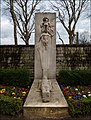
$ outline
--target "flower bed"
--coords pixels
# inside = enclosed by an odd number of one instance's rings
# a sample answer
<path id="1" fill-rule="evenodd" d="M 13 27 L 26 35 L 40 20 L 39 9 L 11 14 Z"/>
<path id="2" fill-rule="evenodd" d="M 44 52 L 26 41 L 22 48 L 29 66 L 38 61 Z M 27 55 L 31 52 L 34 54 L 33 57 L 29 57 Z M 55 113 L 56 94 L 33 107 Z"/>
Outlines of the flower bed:
<path id="1" fill-rule="evenodd" d="M 78 99 L 87 98 L 91 97 L 91 85 L 87 86 L 78 86 L 80 85 L 76 86 L 72 86 L 74 87 L 69 86 L 65 87 L 67 86 L 62 86 L 61 84 L 61 87 L 65 96 L 67 99 L 71 99 L 78 100 Z"/>
<path id="2" fill-rule="evenodd" d="M 76 86 L 65 86 L 61 85 L 61 88 L 66 99 L 68 103 L 69 107 L 69 114 L 72 116 L 86 115 L 91 114 L 91 85 L 85 86 L 78 86 L 80 85 Z"/>
<path id="3" fill-rule="evenodd" d="M 4 86 L 0 85 L 0 95 L 2 95 L 3 93 L 3 95 L 15 98 L 20 99 L 24 101 L 29 91 L 30 87 L 28 85 L 28 88 L 26 88 L 22 87 L 22 88 L 10 86 Z"/>
<path id="4" fill-rule="evenodd" d="M 15 115 L 19 113 L 21 110 L 22 112 L 22 107 L 24 103 L 30 88 L 28 85 L 28 88 L 23 88 L 25 87 L 22 88 L 10 86 L 4 86 L 0 85 L 0 114 Z"/>

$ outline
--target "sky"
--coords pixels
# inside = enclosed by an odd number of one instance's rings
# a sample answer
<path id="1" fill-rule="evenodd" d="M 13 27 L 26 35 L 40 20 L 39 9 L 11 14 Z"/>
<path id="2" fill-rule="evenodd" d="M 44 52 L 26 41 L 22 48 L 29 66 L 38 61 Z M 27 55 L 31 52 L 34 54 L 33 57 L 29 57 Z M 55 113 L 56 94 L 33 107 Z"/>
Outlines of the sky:
<path id="1" fill-rule="evenodd" d="M 0 43 L 2 45 L 10 45 L 14 44 L 13 33 L 13 25 L 10 19 L 7 15 L 8 14 L 4 12 L 2 8 L 3 8 L 3 4 L 1 0 L 1 28 Z M 89 33 L 90 36 L 91 33 L 91 25 L 90 21 L 91 22 L 90 18 L 87 17 L 87 13 L 88 15 L 91 11 L 90 9 L 87 9 L 85 13 L 82 14 L 78 22 L 76 27 L 76 31 L 81 33 L 84 32 L 84 31 Z M 56 24 L 56 30 L 59 31 L 59 32 L 61 36 L 64 41 L 65 44 L 68 44 L 68 38 L 67 34 L 62 25 L 58 22 Z M 43 2 L 41 6 L 43 10 L 44 8 L 45 10 L 45 12 L 52 12 L 54 11 L 50 9 L 48 4 L 47 2 L 49 1 L 45 0 L 47 1 L 44 1 L 44 4 Z M 31 38 L 30 40 L 30 44 L 34 44 L 34 33 L 33 33 Z M 58 36 L 56 36 L 57 40 L 56 38 L 56 43 L 59 44 L 61 44 L 61 42 L 58 38 Z M 18 44 L 26 44 L 20 39 L 19 39 Z M 89 8 L 91 8 L 91 2 L 89 5 Z"/>

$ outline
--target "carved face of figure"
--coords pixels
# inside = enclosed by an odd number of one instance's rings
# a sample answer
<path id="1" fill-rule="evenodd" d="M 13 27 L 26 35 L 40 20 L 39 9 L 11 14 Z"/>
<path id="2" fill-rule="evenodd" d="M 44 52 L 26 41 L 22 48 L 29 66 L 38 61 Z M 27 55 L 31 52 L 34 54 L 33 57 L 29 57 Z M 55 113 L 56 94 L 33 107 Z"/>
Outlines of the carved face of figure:
<path id="1" fill-rule="evenodd" d="M 49 19 L 46 17 L 43 18 L 43 24 L 42 22 L 43 27 L 42 25 L 43 29 L 43 32 L 47 33 L 49 28 Z"/>
<path id="2" fill-rule="evenodd" d="M 43 20 L 44 23 L 49 22 L 49 19 L 46 17 L 44 17 Z"/>

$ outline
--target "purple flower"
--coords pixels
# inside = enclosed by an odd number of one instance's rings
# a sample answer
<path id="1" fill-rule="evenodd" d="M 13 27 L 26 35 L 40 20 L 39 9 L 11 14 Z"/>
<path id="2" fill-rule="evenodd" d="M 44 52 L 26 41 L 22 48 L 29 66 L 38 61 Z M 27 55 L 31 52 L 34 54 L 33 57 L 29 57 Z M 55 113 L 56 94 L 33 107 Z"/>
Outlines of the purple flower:
<path id="1" fill-rule="evenodd" d="M 17 92 L 20 93 L 20 89 L 18 89 Z"/>
<path id="2" fill-rule="evenodd" d="M 77 98 L 76 96 L 72 96 L 72 97 L 75 101 Z"/>
<path id="3" fill-rule="evenodd" d="M 22 88 L 23 92 L 25 89 L 26 88 Z"/>
<path id="4" fill-rule="evenodd" d="M 81 99 L 82 97 L 82 95 L 78 94 L 78 98 Z"/>

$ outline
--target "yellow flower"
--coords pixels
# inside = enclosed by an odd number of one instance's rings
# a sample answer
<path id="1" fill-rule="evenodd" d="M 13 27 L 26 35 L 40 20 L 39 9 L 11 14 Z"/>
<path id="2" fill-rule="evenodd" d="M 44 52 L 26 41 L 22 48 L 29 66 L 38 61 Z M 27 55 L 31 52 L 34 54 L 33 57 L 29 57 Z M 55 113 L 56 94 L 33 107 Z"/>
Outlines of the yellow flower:
<path id="1" fill-rule="evenodd" d="M 5 93 L 6 89 L 2 89 L 1 91 L 3 92 L 1 93 Z"/>
<path id="2" fill-rule="evenodd" d="M 25 96 L 26 94 L 26 92 L 22 92 L 22 95 Z"/>
<path id="3" fill-rule="evenodd" d="M 12 95 L 15 95 L 14 91 L 13 93 L 12 91 Z"/>
<path id="4" fill-rule="evenodd" d="M 72 99 L 72 96 L 67 97 L 70 99 Z"/>
<path id="5" fill-rule="evenodd" d="M 30 86 L 27 87 L 30 88 Z"/>
<path id="6" fill-rule="evenodd" d="M 14 97 L 15 99 L 17 98 L 15 97 Z"/>
<path id="7" fill-rule="evenodd" d="M 2 94 L 2 90 L 0 90 L 0 94 Z"/>

